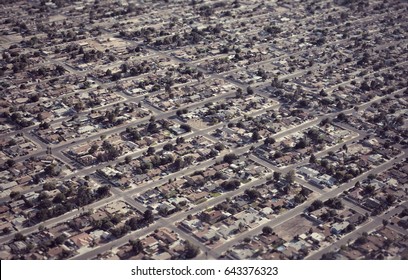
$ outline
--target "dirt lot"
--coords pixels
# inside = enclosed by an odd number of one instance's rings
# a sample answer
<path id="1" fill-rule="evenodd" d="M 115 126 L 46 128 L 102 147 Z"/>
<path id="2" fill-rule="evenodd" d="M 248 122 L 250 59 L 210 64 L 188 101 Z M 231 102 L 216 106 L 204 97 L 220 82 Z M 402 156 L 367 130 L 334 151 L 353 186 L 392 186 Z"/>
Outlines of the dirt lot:
<path id="1" fill-rule="evenodd" d="M 296 217 L 281 225 L 274 229 L 275 232 L 282 238 L 288 241 L 292 240 L 295 235 L 299 235 L 309 231 L 309 229 L 313 226 L 312 222 L 300 216 L 296 216 Z"/>

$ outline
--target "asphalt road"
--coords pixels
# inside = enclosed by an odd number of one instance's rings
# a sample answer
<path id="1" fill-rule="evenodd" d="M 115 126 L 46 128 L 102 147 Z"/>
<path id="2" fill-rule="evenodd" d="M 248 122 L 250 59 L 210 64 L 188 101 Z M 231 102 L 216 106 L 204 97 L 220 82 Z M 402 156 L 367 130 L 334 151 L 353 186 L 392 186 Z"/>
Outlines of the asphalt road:
<path id="1" fill-rule="evenodd" d="M 341 246 L 346 245 L 351 241 L 353 241 L 359 237 L 363 232 L 369 232 L 383 225 L 382 223 L 383 219 L 388 220 L 396 214 L 400 213 L 403 209 L 408 207 L 408 202 L 405 202 L 390 210 L 381 215 L 371 218 L 371 220 L 363 225 L 358 227 L 358 228 L 350 233 L 345 235 L 341 237 L 341 239 L 331 244 L 331 245 L 309 255 L 306 259 L 316 260 L 321 259 L 322 255 L 333 251 L 339 250 Z"/>
<path id="2" fill-rule="evenodd" d="M 197 206 L 190 210 L 177 213 L 167 218 L 161 218 L 148 227 L 129 234 L 119 239 L 93 249 L 86 253 L 74 257 L 73 259 L 88 259 L 93 258 L 111 248 L 126 244 L 130 238 L 136 238 L 149 233 L 160 227 L 168 227 L 180 234 L 182 238 L 193 241 L 194 238 L 177 228 L 174 224 L 192 214 L 198 213 L 219 203 L 227 198 L 242 194 L 245 190 L 263 183 L 267 180 L 263 178 L 252 181 L 242 186 L 237 190 L 219 196 Z M 112 196 L 87 206 L 83 209 L 75 210 L 56 218 L 46 221 L 40 225 L 50 227 L 60 222 L 71 219 L 87 209 L 95 209 L 117 199 L 124 200 L 141 212 L 145 210 L 145 206 L 134 200 L 133 196 L 166 182 L 171 179 L 203 169 L 207 168 L 222 158 L 221 157 L 201 163 L 188 170 L 182 170 L 156 181 L 147 183 L 137 188 L 124 191 L 112 188 Z M 262 226 L 246 231 L 216 248 L 211 250 L 199 242 L 194 242 L 211 258 L 217 258 L 236 243 L 245 238 L 261 232 L 261 228 L 267 225 L 275 227 L 302 213 L 313 201 L 308 201 L 284 213 Z M 97 139 L 102 135 L 118 133 L 129 127 L 148 122 L 151 116 L 139 120 L 101 131 L 91 136 L 77 139 L 75 143 L 69 142 L 51 146 L 53 155 L 67 165 L 72 167 L 72 160 L 66 157 L 62 152 L 72 146 Z M 338 195 L 354 186 L 355 182 L 365 179 L 371 173 L 379 173 L 392 167 L 393 163 L 406 157 L 406 151 L 397 158 L 387 162 L 335 189 L 325 192 L 305 182 L 298 178 L 297 181 L 315 191 L 323 201 L 327 199 Z M 289 129 L 274 135 L 276 140 L 319 123 L 323 118 L 335 116 L 340 113 L 354 113 L 353 109 L 348 109 L 323 116 L 311 121 Z M 6 134 L 7 137 L 22 132 L 30 139 L 40 146 L 42 150 L 29 155 L 17 158 L 16 160 L 23 160 L 33 156 L 45 155 L 46 145 L 29 132 L 39 126 L 37 125 Z M 205 69 L 198 67 L 209 78 L 223 79 L 245 91 L 247 85 L 225 77 L 241 69 L 236 69 L 219 74 L 211 73 Z M 191 110 L 210 102 L 220 102 L 228 97 L 234 96 L 233 91 L 215 96 L 211 98 L 183 106 Z M 91 174 L 101 167 L 114 164 L 124 159 L 125 155 L 114 161 L 81 169 L 68 176 L 82 176 Z M 144 96 L 129 97 L 121 94 L 125 99 L 93 109 L 109 108 L 119 103 L 143 101 Z M 319 65 L 282 76 L 279 79 L 292 79 L 300 76 L 308 71 L 317 67 L 330 65 L 333 61 L 323 65 Z M 205 136 L 211 131 L 226 124 L 219 124 L 202 130 L 195 130 L 186 137 Z M 174 116 L 177 110 L 171 110 L 163 113 L 155 108 L 154 113 L 157 120 L 164 119 Z M 263 143 L 259 142 L 233 150 L 238 155 L 244 155 L 250 150 L 251 146 L 256 147 Z M 374 226 L 385 217 L 377 217 L 371 222 L 358 229 L 354 234 L 359 234 L 360 230 L 367 230 Z M 255 157 L 250 157 L 273 170 L 286 171 L 299 165 L 297 164 L 281 170 Z M 179 63 L 186 63 L 185 61 L 164 53 L 151 49 L 155 55 L 169 58 Z M 51 61 L 61 65 L 71 72 L 84 74 L 66 64 L 58 61 Z M 20 230 L 21 234 L 28 234 L 37 230 L 39 225 Z M 379 99 L 386 98 L 383 96 L 359 106 L 360 110 L 366 108 L 371 104 Z M 312 50 L 308 49 L 282 56 L 298 55 Z M 53 125 L 71 117 L 65 117 L 50 121 Z M 142 155 L 145 149 L 130 154 L 133 158 Z M 0 238 L 1 244 L 10 241 L 11 235 Z M 336 146 L 317 154 L 322 156 L 331 150 L 338 149 Z M 271 61 L 263 61 L 249 66 L 251 67 L 260 66 Z M 79 112 L 79 116 L 88 114 L 90 110 Z M 374 73 L 370 73 L 352 80 L 361 79 Z M 105 88 L 114 83 L 99 84 Z M 341 40 L 328 43 L 328 45 L 338 44 Z M 188 62 L 191 66 L 196 67 L 196 62 Z M 365 136 L 364 133 L 360 132 L 359 139 Z M 161 148 L 164 144 L 157 144 L 156 148 Z M 255 93 L 262 94 L 261 92 L 254 88 Z M 40 186 L 30 190 L 41 190 Z M 353 80 L 343 82 L 343 84 L 348 84 Z M 401 89 L 393 93 L 401 92 L 406 89 Z M 161 91 L 150 96 L 161 94 Z M 346 142 L 353 141 L 357 139 L 353 139 Z M 341 247 L 340 243 L 335 245 Z M 314 255 L 319 256 L 320 252 Z M 384 68 L 380 72 L 388 69 Z"/>
<path id="3" fill-rule="evenodd" d="M 226 242 L 220 246 L 212 250 L 212 257 L 217 258 L 223 253 L 233 246 L 246 237 L 250 237 L 259 234 L 264 226 L 269 226 L 273 228 L 293 218 L 302 213 L 314 202 L 309 200 L 293 209 L 288 211 L 274 219 L 269 222 L 251 230 L 247 231 L 236 237 Z M 314 198 L 323 201 L 325 201 L 330 198 L 335 197 L 347 190 L 353 187 L 357 181 L 361 181 L 367 178 L 369 174 L 373 173 L 376 174 L 380 173 L 392 167 L 395 162 L 397 162 L 405 157 L 405 152 L 400 155 L 392 160 L 388 161 L 373 169 L 365 173 L 360 175 L 349 182 L 342 185 L 337 188 L 320 195 L 321 196 Z"/>

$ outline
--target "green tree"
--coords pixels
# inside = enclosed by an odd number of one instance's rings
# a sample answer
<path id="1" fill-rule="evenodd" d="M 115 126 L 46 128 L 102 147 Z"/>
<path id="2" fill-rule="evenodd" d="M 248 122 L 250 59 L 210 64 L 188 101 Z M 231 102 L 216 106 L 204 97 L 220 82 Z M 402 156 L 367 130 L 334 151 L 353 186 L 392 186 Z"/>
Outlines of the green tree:
<path id="1" fill-rule="evenodd" d="M 275 232 L 273 230 L 270 226 L 265 226 L 262 228 L 262 232 L 263 234 L 269 236 L 267 235 L 271 235 Z"/>
<path id="2" fill-rule="evenodd" d="M 294 170 L 290 170 L 285 176 L 285 180 L 290 184 L 294 183 L 295 179 L 295 172 Z"/>
<path id="3" fill-rule="evenodd" d="M 93 144 L 89 150 L 88 151 L 89 154 L 93 154 L 98 150 L 99 146 L 97 144 Z"/>
<path id="4" fill-rule="evenodd" d="M 267 145 L 273 144 L 277 141 L 272 137 L 268 137 L 264 140 L 264 144 Z"/>
<path id="5" fill-rule="evenodd" d="M 24 241 L 26 238 L 24 235 L 18 232 L 18 233 L 15 234 L 14 239 L 16 241 Z"/>
<path id="6" fill-rule="evenodd" d="M 4 233 L 2 234 L 8 235 L 11 231 L 12 230 L 8 227 L 4 227 L 2 231 Z"/>
<path id="7" fill-rule="evenodd" d="M 261 137 L 258 130 L 255 130 L 252 134 L 251 138 L 253 142 L 256 142 L 261 139 Z"/>
<path id="8" fill-rule="evenodd" d="M 310 163 L 314 164 L 315 162 L 316 164 L 317 160 L 314 154 L 313 153 L 310 157 L 309 162 Z"/>
<path id="9" fill-rule="evenodd" d="M 136 240 L 130 240 L 129 242 L 132 247 L 132 252 L 136 255 L 137 255 L 142 252 L 143 252 L 144 248 L 143 243 L 138 239 Z"/>
<path id="10" fill-rule="evenodd" d="M 196 257 L 199 253 L 200 252 L 199 247 L 193 244 L 189 241 L 187 240 L 185 244 L 185 247 L 184 251 L 186 259 L 191 259 Z"/>
<path id="11" fill-rule="evenodd" d="M 153 212 L 152 211 L 148 209 L 148 210 L 145 211 L 143 215 L 143 218 L 146 223 L 150 223 L 153 222 L 154 218 Z"/>
<path id="12" fill-rule="evenodd" d="M 5 163 L 8 168 L 10 168 L 14 166 L 15 165 L 15 161 L 12 159 L 7 159 Z"/>
<path id="13" fill-rule="evenodd" d="M 98 196 L 98 197 L 102 198 L 108 196 L 110 193 L 110 187 L 105 185 L 106 186 L 102 186 L 97 189 L 96 192 Z"/>
<path id="14" fill-rule="evenodd" d="M 281 173 L 276 171 L 273 172 L 273 177 L 275 181 L 279 181 L 281 177 Z"/>
<path id="15" fill-rule="evenodd" d="M 155 148 L 153 147 L 149 147 L 146 152 L 148 156 L 149 155 L 153 155 L 155 152 Z"/>
<path id="16" fill-rule="evenodd" d="M 238 158 L 234 153 L 228 153 L 230 154 L 226 154 L 223 159 L 224 161 L 225 162 L 230 164 L 235 160 Z"/>
<path id="17" fill-rule="evenodd" d="M 125 159 L 125 163 L 128 164 L 132 161 L 132 157 L 130 156 L 126 156 Z"/>

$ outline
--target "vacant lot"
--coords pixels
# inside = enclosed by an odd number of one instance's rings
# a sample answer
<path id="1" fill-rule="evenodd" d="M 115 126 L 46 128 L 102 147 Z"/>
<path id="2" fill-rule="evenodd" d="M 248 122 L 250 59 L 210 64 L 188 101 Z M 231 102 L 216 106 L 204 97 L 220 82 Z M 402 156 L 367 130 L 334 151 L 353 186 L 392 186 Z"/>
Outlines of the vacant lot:
<path id="1" fill-rule="evenodd" d="M 313 226 L 312 222 L 300 216 L 296 216 L 296 217 L 281 225 L 274 229 L 276 233 L 277 234 L 284 239 L 288 241 L 292 239 L 295 235 L 299 235 L 308 231 Z"/>

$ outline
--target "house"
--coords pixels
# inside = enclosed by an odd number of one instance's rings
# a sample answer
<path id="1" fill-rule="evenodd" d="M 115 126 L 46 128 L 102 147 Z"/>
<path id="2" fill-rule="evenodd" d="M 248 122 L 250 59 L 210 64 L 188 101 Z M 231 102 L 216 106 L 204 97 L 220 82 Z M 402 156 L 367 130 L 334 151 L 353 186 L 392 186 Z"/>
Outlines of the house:
<path id="1" fill-rule="evenodd" d="M 194 175 L 192 176 L 186 176 L 185 178 L 188 182 L 189 183 L 193 185 L 196 185 L 201 183 L 204 182 L 204 177 L 201 175 Z"/>
<path id="2" fill-rule="evenodd" d="M 187 200 L 188 199 L 192 202 L 194 203 L 200 200 L 201 199 L 205 198 L 208 194 L 208 192 L 200 192 L 198 193 L 191 193 L 191 194 L 187 196 Z"/>
<path id="3" fill-rule="evenodd" d="M 377 199 L 373 198 L 370 198 L 366 199 L 363 205 L 368 208 L 371 209 L 376 209 L 380 207 L 381 205 L 381 201 L 380 203 Z"/>
<path id="4" fill-rule="evenodd" d="M 271 235 L 261 235 L 259 238 L 259 240 L 267 246 L 273 245 L 271 246 L 275 247 L 278 247 L 284 244 L 285 241 L 277 235 L 275 234 Z"/>
<path id="5" fill-rule="evenodd" d="M 319 174 L 319 172 L 311 168 L 307 167 L 304 166 L 299 169 L 299 173 L 304 175 L 306 178 L 310 178 L 315 177 Z"/>
<path id="6" fill-rule="evenodd" d="M 97 243 L 98 243 L 102 240 L 105 240 L 109 238 L 111 234 L 109 232 L 101 230 L 97 230 L 90 232 L 90 235 L 93 240 Z"/>
<path id="7" fill-rule="evenodd" d="M 361 223 L 364 219 L 364 216 L 363 215 L 359 213 L 356 213 L 352 215 L 347 219 L 347 223 L 348 222 L 353 225 L 357 225 Z"/>
<path id="8" fill-rule="evenodd" d="M 148 249 L 153 250 L 159 245 L 159 241 L 153 236 L 149 236 L 142 239 L 141 238 L 141 242 L 144 248 Z"/>
<path id="9" fill-rule="evenodd" d="M 210 224 L 214 224 L 224 218 L 225 216 L 223 212 L 218 210 L 213 210 L 209 212 L 203 212 L 201 215 L 201 219 L 206 222 Z"/>
<path id="10" fill-rule="evenodd" d="M 319 243 L 325 239 L 325 236 L 319 233 L 315 232 L 313 232 L 310 236 L 311 240 L 315 242 Z"/>
<path id="11" fill-rule="evenodd" d="M 93 239 L 92 238 L 90 235 L 84 232 L 79 234 L 78 234 L 71 237 L 69 239 L 77 248 L 81 248 L 84 247 L 89 246 Z"/>
<path id="12" fill-rule="evenodd" d="M 235 259 L 240 260 L 250 259 L 253 256 L 254 252 L 252 250 L 248 249 L 240 249 L 242 250 L 236 249 L 234 249 L 230 251 L 230 256 Z"/>
<path id="13" fill-rule="evenodd" d="M 21 241 L 16 241 L 9 245 L 12 251 L 12 252 L 17 253 L 24 253 L 28 248 L 27 244 L 25 242 Z"/>
<path id="14" fill-rule="evenodd" d="M 12 188 L 18 185 L 16 181 L 12 181 L 7 183 L 2 183 L 0 187 L 2 191 L 4 191 L 8 189 Z"/>
<path id="15" fill-rule="evenodd" d="M 158 253 L 155 254 L 150 257 L 154 260 L 170 260 L 172 257 L 173 256 L 169 253 L 165 251 L 164 252 Z"/>
<path id="16" fill-rule="evenodd" d="M 348 259 L 353 260 L 361 259 L 364 256 L 360 251 L 356 250 L 346 250 L 342 251 L 342 254 L 348 258 Z"/>
<path id="17" fill-rule="evenodd" d="M 334 223 L 331 228 L 331 231 L 332 233 L 337 235 L 342 233 L 347 227 L 349 224 L 349 222 L 345 222 L 347 221 L 339 223 Z"/>
<path id="18" fill-rule="evenodd" d="M 46 254 L 47 254 L 48 258 L 48 259 L 53 260 L 59 259 L 60 255 L 64 252 L 64 250 L 62 246 L 56 246 L 58 247 L 54 247 L 48 250 Z"/>
<path id="19" fill-rule="evenodd" d="M 169 229 L 163 228 L 161 228 L 156 232 L 154 234 L 157 239 L 162 241 L 167 244 L 171 244 L 177 241 L 178 239 L 177 234 L 168 230 Z"/>
<path id="20" fill-rule="evenodd" d="M 224 224 L 222 224 L 218 229 L 216 232 L 220 235 L 225 239 L 226 239 L 230 238 L 232 234 L 234 234 L 240 228 L 236 224 L 228 226 Z"/>
<path id="21" fill-rule="evenodd" d="M 363 252 L 368 253 L 375 251 L 378 251 L 380 248 L 375 245 L 375 244 L 371 242 L 367 242 L 367 243 L 360 245 L 359 246 L 359 247 Z"/>
<path id="22" fill-rule="evenodd" d="M 193 219 L 191 220 L 184 220 L 180 223 L 180 227 L 182 227 L 188 231 L 190 231 L 190 232 L 194 230 L 202 228 L 203 224 L 202 223 L 199 219 Z"/>

